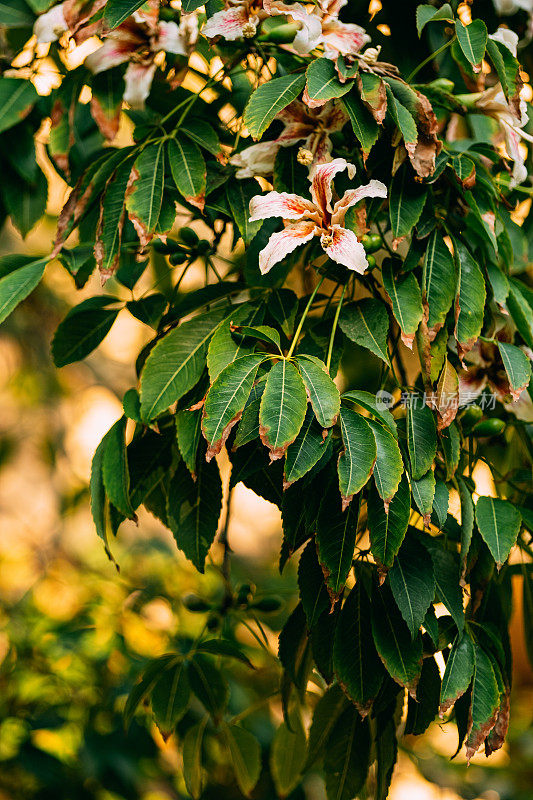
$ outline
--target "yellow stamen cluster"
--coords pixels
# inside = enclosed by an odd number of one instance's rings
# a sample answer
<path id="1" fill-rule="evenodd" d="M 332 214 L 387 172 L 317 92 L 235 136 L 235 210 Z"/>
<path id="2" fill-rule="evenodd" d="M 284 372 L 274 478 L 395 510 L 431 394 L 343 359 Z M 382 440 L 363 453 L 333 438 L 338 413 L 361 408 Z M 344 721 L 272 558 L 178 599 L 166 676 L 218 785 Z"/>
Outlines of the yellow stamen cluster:
<path id="1" fill-rule="evenodd" d="M 306 148 L 300 147 L 297 156 L 297 162 L 305 166 L 310 166 L 314 160 L 314 156 L 312 152 Z"/>

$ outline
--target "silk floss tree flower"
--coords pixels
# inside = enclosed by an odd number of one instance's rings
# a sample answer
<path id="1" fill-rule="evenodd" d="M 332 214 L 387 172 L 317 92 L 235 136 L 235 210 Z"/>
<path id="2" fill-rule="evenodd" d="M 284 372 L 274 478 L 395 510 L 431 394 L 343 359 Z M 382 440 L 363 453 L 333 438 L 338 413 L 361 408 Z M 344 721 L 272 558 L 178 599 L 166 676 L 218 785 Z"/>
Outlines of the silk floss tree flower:
<path id="1" fill-rule="evenodd" d="M 187 57 L 191 53 L 198 36 L 198 22 L 195 14 L 183 15 L 179 25 L 172 21 L 160 21 L 150 13 L 136 12 L 129 19 L 106 35 L 102 46 L 86 58 L 85 66 L 96 74 L 129 61 L 124 78 L 126 87 L 123 98 L 132 108 L 142 109 L 148 96 L 157 66 L 157 57 L 159 53 L 165 52 Z"/>
<path id="2" fill-rule="evenodd" d="M 309 109 L 301 101 L 297 100 L 291 103 L 275 117 L 284 124 L 284 129 L 275 140 L 260 142 L 249 147 L 236 154 L 230 159 L 230 163 L 239 168 L 235 175 L 239 179 L 272 174 L 276 157 L 280 147 L 289 147 L 301 141 L 304 142 L 297 155 L 298 162 L 306 166 L 325 162 L 331 159 L 332 144 L 330 134 L 341 129 L 349 118 L 337 101 L 330 101 L 319 110 Z"/>
<path id="3" fill-rule="evenodd" d="M 282 231 L 272 234 L 267 245 L 259 254 L 259 266 L 262 274 L 268 273 L 270 269 L 298 247 L 318 236 L 324 251 L 332 260 L 360 274 L 366 271 L 368 263 L 364 248 L 353 231 L 345 227 L 345 217 L 348 210 L 365 198 L 386 197 L 387 193 L 386 185 L 377 180 L 372 180 L 366 185 L 347 190 L 343 196 L 332 205 L 333 194 L 332 181 L 338 173 L 347 170 L 351 180 L 355 174 L 355 166 L 342 158 L 336 158 L 329 162 L 313 167 L 310 174 L 311 188 L 311 200 L 289 193 L 272 191 L 263 196 L 254 196 L 250 202 L 250 221 L 281 217 L 286 225 Z"/>
<path id="4" fill-rule="evenodd" d="M 221 37 L 229 41 L 234 41 L 241 38 L 252 38 L 256 33 L 259 23 L 269 15 L 263 6 L 262 0 L 227 0 L 226 8 L 216 13 L 208 19 L 202 30 L 203 35 L 209 38 Z"/>

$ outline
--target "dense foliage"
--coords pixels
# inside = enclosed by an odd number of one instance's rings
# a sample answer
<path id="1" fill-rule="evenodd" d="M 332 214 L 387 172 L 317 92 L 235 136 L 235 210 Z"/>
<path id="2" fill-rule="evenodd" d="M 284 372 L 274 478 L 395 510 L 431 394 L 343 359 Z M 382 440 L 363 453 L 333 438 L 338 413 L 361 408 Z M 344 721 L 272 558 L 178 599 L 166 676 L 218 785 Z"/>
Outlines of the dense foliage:
<path id="1" fill-rule="evenodd" d="M 54 258 L 82 289 L 96 268 L 105 287 L 72 309 L 55 332 L 51 351 L 57 368 L 84 358 L 99 345 L 122 312 L 153 328 L 153 337 L 137 358 L 138 385 L 124 394 L 124 415 L 107 433 L 94 455 L 90 485 L 93 521 L 110 557 L 120 525 L 143 505 L 172 531 L 178 547 L 201 573 L 219 528 L 221 594 L 216 602 L 189 597 L 190 610 L 206 616 L 201 632 L 148 664 L 125 705 L 126 724 L 146 700 L 162 733 L 178 737 L 187 792 L 200 798 L 205 781 L 216 783 L 223 750 L 242 794 L 249 795 L 263 775 L 284 798 L 311 772 L 323 775 L 329 798 L 387 797 L 401 731 L 421 735 L 438 714 L 454 719 L 469 760 L 482 746 L 488 756 L 503 745 L 509 720 L 512 662 L 508 628 L 512 606 L 511 575 L 523 572 L 525 605 L 531 611 L 532 432 L 533 287 L 529 273 L 532 187 L 528 167 L 527 61 L 531 22 L 522 2 L 499 28 L 498 3 L 426 5 L 323 0 L 309 6 L 272 0 L 228 2 L 106 0 L 17 0 L 0 4 L 5 49 L 0 90 L 2 208 L 24 237 L 46 210 L 44 158 L 70 187 L 51 254 L 38 258 L 14 254 L 0 259 L 0 320 L 33 290 Z M 261 632 L 257 614 L 278 611 L 278 600 L 232 578 L 228 523 L 232 488 L 241 482 L 282 510 L 281 568 L 299 552 L 299 600 L 279 635 L 279 657 L 283 671 L 280 692 L 257 700 L 284 712 L 263 760 L 264 745 L 246 724 L 249 707 L 229 711 L 228 663 L 239 662 L 243 684 L 254 664 L 235 631 L 242 622 Z M 182 278 L 202 264 L 206 285 L 183 292 Z M 189 224 L 175 228 L 177 208 L 208 231 L 202 239 Z M 135 286 L 148 269 L 154 274 L 153 289 L 139 295 Z M 219 468 L 231 461 L 230 487 L 224 487 Z"/>

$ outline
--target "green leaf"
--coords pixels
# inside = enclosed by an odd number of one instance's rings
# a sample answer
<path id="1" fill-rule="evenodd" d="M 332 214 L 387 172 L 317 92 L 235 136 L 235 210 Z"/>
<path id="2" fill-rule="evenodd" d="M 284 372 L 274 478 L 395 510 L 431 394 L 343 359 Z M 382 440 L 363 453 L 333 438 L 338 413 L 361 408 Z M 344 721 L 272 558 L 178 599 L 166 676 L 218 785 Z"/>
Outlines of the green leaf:
<path id="1" fill-rule="evenodd" d="M 491 553 L 499 570 L 507 559 L 516 541 L 521 525 L 521 515 L 517 508 L 507 501 L 484 496 L 479 498 L 476 507 L 476 522 L 480 533 Z"/>
<path id="2" fill-rule="evenodd" d="M 190 688 L 185 662 L 181 659 L 179 662 L 164 671 L 157 681 L 151 693 L 151 706 L 158 727 L 164 736 L 170 734 L 187 709 L 190 701 Z"/>
<path id="3" fill-rule="evenodd" d="M 128 301 L 126 304 L 127 309 L 135 318 L 148 325 L 156 330 L 159 322 L 167 305 L 167 299 L 162 293 L 155 293 L 141 298 L 136 301 Z"/>
<path id="4" fill-rule="evenodd" d="M 391 501 L 387 511 L 376 489 L 372 485 L 368 498 L 368 522 L 371 548 L 373 557 L 378 563 L 380 570 L 385 571 L 392 566 L 395 557 L 399 550 L 405 536 L 409 522 L 410 510 L 410 494 L 409 485 L 405 474 L 399 485 L 398 490 Z"/>
<path id="5" fill-rule="evenodd" d="M 429 471 L 432 465 L 436 455 L 437 444 L 435 423 L 432 411 L 420 398 L 414 397 L 408 406 L 406 422 L 408 446 L 411 466 L 411 472 L 413 480 L 418 480 Z"/>
<path id="6" fill-rule="evenodd" d="M 516 101 L 519 95 L 521 85 L 520 72 L 520 66 L 518 60 L 504 43 L 494 40 L 489 37 L 487 40 L 487 53 L 494 67 L 499 79 L 505 95 L 508 100 Z"/>
<path id="7" fill-rule="evenodd" d="M 419 38 L 428 22 L 437 21 L 444 21 L 453 22 L 454 18 L 453 11 L 449 3 L 445 3 L 441 8 L 437 9 L 432 5 L 419 5 L 416 10 L 416 22 Z"/>
<path id="8" fill-rule="evenodd" d="M 13 28 L 32 27 L 35 20 L 24 0 L 6 0 L 0 3 L 0 16 L 2 27 L 10 29 Z"/>
<path id="9" fill-rule="evenodd" d="M 388 574 L 393 596 L 413 638 L 415 637 L 424 621 L 428 609 L 434 598 L 435 590 L 435 580 L 432 560 L 428 552 L 420 543 L 414 534 L 408 533 L 404 540 L 392 567 Z"/>
<path id="10" fill-rule="evenodd" d="M 0 257 L 0 322 L 4 321 L 18 304 L 30 294 L 40 281 L 44 273 L 45 267 L 49 259 L 37 259 L 33 257 L 16 254 Z"/>
<path id="11" fill-rule="evenodd" d="M 365 783 L 369 767 L 371 740 L 368 720 L 363 720 L 358 712 L 353 706 L 343 712 L 334 727 L 328 741 L 324 764 L 324 769 L 326 782 L 327 796 L 336 800 L 351 800 L 358 795 Z"/>
<path id="12" fill-rule="evenodd" d="M 510 284 L 510 290 L 506 305 L 517 328 L 520 335 L 528 347 L 533 348 L 533 312 L 531 307 L 523 293 L 524 286 L 517 279 L 511 279 Z"/>
<path id="13" fill-rule="evenodd" d="M 430 657 L 423 660 L 422 668 L 416 692 L 416 701 L 411 695 L 408 699 L 408 711 L 404 733 L 418 735 L 423 734 L 436 717 L 439 706 L 439 699 L 441 684 L 439 668 L 434 658 Z"/>
<path id="14" fill-rule="evenodd" d="M 527 356 L 520 348 L 508 343 L 498 341 L 498 346 L 500 353 L 507 375 L 512 396 L 516 401 L 529 384 L 531 377 L 531 365 Z"/>
<path id="15" fill-rule="evenodd" d="M 109 29 L 113 29 L 123 22 L 143 5 L 146 0 L 108 0 L 108 1 L 105 7 L 105 14 L 104 19 Z"/>
<path id="16" fill-rule="evenodd" d="M 330 734 L 339 716 L 346 707 L 348 702 L 344 693 L 338 684 L 333 684 L 324 693 L 318 701 L 314 709 L 312 722 L 309 733 L 308 754 L 306 768 L 312 766 L 325 752 Z M 381 667 L 379 658 L 377 664 Z"/>
<path id="17" fill-rule="evenodd" d="M 341 329 L 349 339 L 359 345 L 364 347 L 377 356 L 390 366 L 387 348 L 387 339 L 389 328 L 389 319 L 386 308 L 380 301 L 372 298 L 366 298 L 356 303 L 346 305 L 342 308 L 339 323 Z"/>
<path id="18" fill-rule="evenodd" d="M 261 398 L 264 390 L 266 376 L 265 376 L 255 383 L 242 415 L 233 444 L 232 450 L 235 450 L 259 437 L 259 414 Z"/>
<path id="19" fill-rule="evenodd" d="M 284 471 L 284 488 L 287 488 L 306 474 L 315 466 L 325 452 L 327 441 L 323 436 L 323 430 L 316 420 L 312 408 L 308 407 L 303 425 L 298 435 L 293 443 L 288 446 L 286 453 Z"/>
<path id="20" fill-rule="evenodd" d="M 243 356 L 235 360 L 221 371 L 212 385 L 205 400 L 202 423 L 202 431 L 209 445 L 206 456 L 208 461 L 214 456 L 219 453 L 232 428 L 239 420 L 250 393 L 257 374 L 258 369 L 265 357 L 261 354 Z"/>
<path id="21" fill-rule="evenodd" d="M 467 248 L 460 242 L 454 241 L 454 245 L 457 256 L 457 262 L 459 266 L 459 275 L 456 300 L 455 314 L 456 318 L 454 334 L 458 344 L 460 356 L 467 353 L 474 345 L 482 330 L 486 295 L 485 280 L 480 267 Z"/>
<path id="22" fill-rule="evenodd" d="M 472 538 L 474 523 L 474 506 L 471 494 L 463 480 L 457 476 L 457 482 L 459 493 L 461 509 L 461 539 L 460 544 L 461 566 L 461 578 L 464 579 L 466 571 L 467 560 Z"/>
<path id="23" fill-rule="evenodd" d="M 165 155 L 164 140 L 146 146 L 136 160 L 133 167 L 135 178 L 126 197 L 126 207 L 131 221 L 135 223 L 141 239 L 154 231 L 160 215 L 164 185 Z"/>
<path id="24" fill-rule="evenodd" d="M 270 326 L 264 325 L 253 326 L 241 325 L 238 326 L 232 325 L 232 332 L 242 336 L 254 338 L 272 346 L 281 354 L 281 349 L 280 336 L 278 331 Z"/>
<path id="25" fill-rule="evenodd" d="M 398 437 L 396 423 L 391 413 L 386 407 L 384 403 L 379 401 L 375 394 L 366 391 L 358 390 L 351 390 L 342 395 L 343 400 L 353 401 L 378 419 L 378 420 L 393 436 L 396 440 Z"/>
<path id="26" fill-rule="evenodd" d="M 350 502 L 354 495 L 358 493 L 367 482 L 373 470 L 377 455 L 376 441 L 368 422 L 360 415 L 351 409 L 342 408 L 340 414 L 341 431 L 344 448 L 338 459 L 339 486 L 344 505 Z"/>
<path id="27" fill-rule="evenodd" d="M 426 537 L 421 541 L 429 551 L 433 561 L 436 589 L 437 594 L 451 615 L 460 634 L 463 632 L 465 621 L 462 592 L 459 582 L 459 567 L 456 556 L 430 537 Z"/>
<path id="28" fill-rule="evenodd" d="M 475 660 L 474 675 L 472 685 L 472 696 L 466 742 L 465 741 L 467 763 L 485 740 L 494 724 L 500 701 L 500 694 L 497 682 L 490 658 L 478 644 L 475 644 Z"/>
<path id="29" fill-rule="evenodd" d="M 523 577 L 523 623 L 524 639 L 530 664 L 533 665 L 533 578 L 531 574 L 527 572 L 524 565 L 522 565 Z"/>
<path id="30" fill-rule="evenodd" d="M 191 690 L 213 717 L 218 720 L 227 705 L 229 697 L 229 687 L 223 671 L 214 666 L 211 658 L 198 653 L 193 656 L 188 664 L 188 676 Z"/>
<path id="31" fill-rule="evenodd" d="M 97 534 L 102 540 L 104 544 L 106 554 L 110 560 L 114 561 L 109 545 L 107 533 L 107 520 L 106 497 L 105 489 L 103 479 L 103 462 L 107 441 L 106 437 L 104 436 L 97 448 L 93 457 L 91 465 L 91 471 L 89 488 L 90 490 L 90 503 L 91 513 Z"/>
<path id="32" fill-rule="evenodd" d="M 347 81 L 342 83 L 339 79 L 335 66 L 335 62 L 327 58 L 319 58 L 312 61 L 306 71 L 307 82 L 306 87 L 309 98 L 313 101 L 327 101 L 335 98 L 339 98 L 349 92 L 352 87 L 352 81 Z"/>
<path id="33" fill-rule="evenodd" d="M 124 709 L 124 725 L 127 731 L 136 710 L 142 701 L 149 695 L 159 678 L 166 669 L 170 668 L 182 658 L 174 653 L 170 653 L 151 660 L 148 664 L 143 673 L 142 678 L 133 688 L 128 696 Z"/>
<path id="34" fill-rule="evenodd" d="M 236 359 L 252 352 L 255 345 L 243 337 L 233 336 L 232 329 L 242 324 L 258 325 L 262 322 L 264 314 L 264 306 L 245 303 L 236 307 L 215 332 L 209 344 L 207 356 L 207 364 L 211 382 L 214 382 L 218 375 L 225 367 Z"/>
<path id="35" fill-rule="evenodd" d="M 252 663 L 242 651 L 241 646 L 231 640 L 221 638 L 219 639 L 206 639 L 198 643 L 195 647 L 195 651 L 225 657 L 234 658 L 252 669 L 254 668 Z"/>
<path id="36" fill-rule="evenodd" d="M 318 560 L 315 541 L 311 539 L 301 555 L 298 567 L 298 584 L 300 597 L 307 621 L 307 626 L 310 631 L 317 622 L 322 613 L 330 608 L 330 602 L 324 581 L 324 576 Z"/>
<path id="37" fill-rule="evenodd" d="M 461 636 L 457 636 L 448 657 L 442 683 L 440 698 L 440 712 L 441 716 L 466 692 L 469 687 L 474 670 L 475 660 L 474 644 L 469 633 L 465 631 Z"/>
<path id="38" fill-rule="evenodd" d="M 204 119 L 195 119 L 187 117 L 181 124 L 179 128 L 180 132 L 184 134 L 201 147 L 216 157 L 220 154 L 221 149 L 219 139 L 217 134 L 211 125 L 207 123 Z"/>
<path id="39" fill-rule="evenodd" d="M 421 291 L 414 274 L 410 271 L 407 275 L 393 276 L 393 260 L 387 260 L 383 263 L 382 270 L 383 285 L 391 300 L 393 313 L 401 329 L 402 342 L 411 349 L 416 332 L 423 316 L 423 309 Z"/>
<path id="40" fill-rule="evenodd" d="M 261 770 L 261 748 L 259 742 L 254 735 L 245 729 L 236 725 L 224 726 L 224 733 L 234 772 L 239 787 L 244 796 L 249 796 L 259 778 Z"/>
<path id="41" fill-rule="evenodd" d="M 461 453 L 461 443 L 459 431 L 455 421 L 448 428 L 440 431 L 440 439 L 445 458 L 446 468 L 446 480 L 450 480 L 453 476 L 458 466 Z"/>
<path id="42" fill-rule="evenodd" d="M 96 232 L 96 240 L 94 250 L 96 261 L 102 274 L 108 276 L 116 272 L 120 260 L 122 237 L 125 218 L 125 206 L 126 194 L 132 172 L 132 163 L 130 158 L 119 166 L 106 183 L 103 198 L 100 202 L 100 215 Z"/>
<path id="43" fill-rule="evenodd" d="M 106 435 L 106 443 L 102 467 L 103 480 L 106 492 L 111 502 L 124 516 L 131 518 L 135 516 L 130 497 L 130 479 L 126 451 L 125 436 L 127 420 L 124 415 L 115 423 Z"/>
<path id="44" fill-rule="evenodd" d="M 378 588 L 374 585 L 372 597 L 372 628 L 375 645 L 379 655 L 391 677 L 402 686 L 406 687 L 411 693 L 416 687 L 422 665 L 422 639 L 420 633 L 413 639 L 397 607 L 389 587 L 385 584 Z"/>
<path id="45" fill-rule="evenodd" d="M 201 423 L 202 413 L 201 409 L 196 410 L 182 409 L 175 416 L 176 432 L 178 447 L 182 457 L 192 477 L 196 477 L 196 468 L 198 447 L 201 436 Z"/>
<path id="46" fill-rule="evenodd" d="M 278 113 L 297 97 L 304 88 L 306 80 L 304 72 L 273 79 L 261 85 L 252 94 L 244 110 L 244 122 L 254 140 L 260 139 L 263 134 Z"/>
<path id="47" fill-rule="evenodd" d="M 388 103 L 388 111 L 393 121 L 396 125 L 406 145 L 412 146 L 416 145 L 418 138 L 418 134 L 416 122 L 411 113 L 397 98 L 394 94 L 389 85 L 386 88 Z"/>
<path id="48" fill-rule="evenodd" d="M 55 366 L 61 367 L 83 359 L 101 343 L 111 328 L 118 314 L 120 309 L 107 309 L 106 306 L 117 303 L 117 298 L 103 295 L 89 298 L 73 308 L 57 328 L 52 343 L 52 353 Z"/>
<path id="49" fill-rule="evenodd" d="M 415 181 L 410 171 L 404 164 L 396 173 L 393 178 L 390 190 L 389 203 L 389 212 L 393 239 L 399 241 L 411 234 L 421 215 L 426 201 L 428 191 L 427 187 Z"/>
<path id="50" fill-rule="evenodd" d="M 363 158 L 367 157 L 379 136 L 379 130 L 378 125 L 369 111 L 363 104 L 356 93 L 353 91 L 342 98 L 341 104 L 349 116 L 353 131 L 360 143 L 363 151 Z"/>
<path id="51" fill-rule="evenodd" d="M 404 469 L 401 453 L 396 440 L 389 430 L 375 420 L 368 420 L 375 438 L 376 444 L 376 460 L 373 473 L 375 484 L 378 492 L 386 506 L 391 501 L 397 492 Z"/>
<path id="52" fill-rule="evenodd" d="M 0 133 L 13 126 L 26 117 L 34 103 L 38 100 L 38 95 L 33 85 L 29 80 L 9 77 L 2 77 L 0 80 Z"/>
<path id="53" fill-rule="evenodd" d="M 216 534 L 222 505 L 222 485 L 216 461 L 208 462 L 200 458 L 195 481 L 191 477 L 184 464 L 180 464 L 169 485 L 167 514 L 169 526 L 178 546 L 199 571 L 203 572 L 207 554 Z"/>
<path id="54" fill-rule="evenodd" d="M 484 22 L 480 19 L 476 19 L 466 26 L 457 18 L 455 25 L 457 39 L 463 53 L 476 72 L 480 70 L 482 61 L 485 55 L 488 35 L 487 28 Z"/>
<path id="55" fill-rule="evenodd" d="M 255 196 L 260 194 L 260 188 L 255 180 L 251 179 L 247 180 L 235 180 L 229 181 L 226 187 L 226 193 L 233 217 L 245 244 L 248 245 L 259 231 L 263 224 L 263 220 L 258 220 L 250 223 L 250 211 L 249 207 L 251 199 Z M 263 84 L 264 87 L 269 84 Z"/>
<path id="56" fill-rule="evenodd" d="M 194 204 L 202 205 L 205 197 L 206 181 L 206 167 L 204 158 L 200 149 L 197 144 L 189 139 L 176 137 L 168 140 L 167 145 L 168 158 L 173 179 L 176 187 L 185 200 Z"/>
<path id="57" fill-rule="evenodd" d="M 295 365 L 283 358 L 274 364 L 268 375 L 260 406 L 260 436 L 263 443 L 269 448 L 271 460 L 282 457 L 291 443 L 295 440 L 302 426 L 306 414 L 307 404 L 305 385 Z"/>
<path id="58" fill-rule="evenodd" d="M 209 718 L 207 714 L 201 721 L 188 729 L 183 741 L 182 751 L 183 765 L 183 773 L 186 786 L 189 793 L 194 800 L 199 800 L 202 790 L 202 745 L 205 728 Z"/>
<path id="59" fill-rule="evenodd" d="M 340 410 L 340 396 L 339 391 L 330 376 L 324 363 L 317 357 L 307 355 L 299 356 L 295 359 L 309 396 L 312 407 L 319 424 L 325 428 L 329 428 L 335 424 Z"/>
<path id="60" fill-rule="evenodd" d="M 36 173 L 35 181 L 30 184 L 21 182 L 11 171 L 5 175 L 2 190 L 2 194 L 5 205 L 14 226 L 24 238 L 45 213 L 48 195 L 48 181 L 40 169 Z"/>
<path id="61" fill-rule="evenodd" d="M 335 631 L 334 652 L 333 658 L 335 674 L 343 690 L 362 714 L 367 714 L 378 693 L 384 678 L 384 670 L 374 644 L 371 626 L 371 608 L 370 601 L 360 580 L 350 592 L 341 610 Z"/>
<path id="62" fill-rule="evenodd" d="M 431 238 L 426 251 L 423 272 L 423 297 L 429 309 L 428 325 L 430 329 L 438 329 L 443 326 L 448 312 L 453 302 L 456 286 L 455 266 L 454 261 L 440 233 L 436 230 Z"/>
<path id="63" fill-rule="evenodd" d="M 307 742 L 304 729 L 299 718 L 293 717 L 291 721 L 291 729 L 284 721 L 277 729 L 272 742 L 270 757 L 270 769 L 278 797 L 284 798 L 290 794 L 297 784 L 302 770 L 305 764 L 307 752 Z"/>
<path id="64" fill-rule="evenodd" d="M 157 343 L 146 360 L 141 377 L 141 408 L 143 419 L 147 421 L 153 419 L 188 392 L 198 381 L 205 367 L 208 343 L 215 330 L 227 314 L 227 308 L 222 308 L 195 317 L 172 330 Z"/>
<path id="65" fill-rule="evenodd" d="M 419 479 L 411 481 L 411 491 L 416 504 L 421 514 L 429 524 L 430 519 L 433 509 L 433 505 L 435 493 L 435 476 L 431 469 Z"/>
<path id="66" fill-rule="evenodd" d="M 449 492 L 448 488 L 443 481 L 437 479 L 435 487 L 435 492 L 433 504 L 433 510 L 436 516 L 438 525 L 441 530 L 446 521 L 449 507 Z"/>
<path id="67" fill-rule="evenodd" d="M 321 503 L 316 524 L 316 543 L 318 555 L 332 603 L 336 602 L 343 590 L 352 565 L 359 512 L 359 502 L 352 502 L 346 510 L 342 510 L 341 499 L 332 479 L 329 484 Z"/>

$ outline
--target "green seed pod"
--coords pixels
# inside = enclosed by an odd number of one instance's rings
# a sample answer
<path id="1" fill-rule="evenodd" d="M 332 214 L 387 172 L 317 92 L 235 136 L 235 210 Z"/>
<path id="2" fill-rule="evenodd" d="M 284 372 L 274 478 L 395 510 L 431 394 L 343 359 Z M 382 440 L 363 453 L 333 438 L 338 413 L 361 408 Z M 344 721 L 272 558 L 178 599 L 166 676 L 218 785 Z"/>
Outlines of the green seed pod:
<path id="1" fill-rule="evenodd" d="M 374 268 L 376 265 L 376 260 L 373 255 L 368 255 L 367 257 L 367 261 L 370 269 Z"/>
<path id="2" fill-rule="evenodd" d="M 195 231 L 188 227 L 183 227 L 178 230 L 178 235 L 182 242 L 191 247 L 197 247 L 199 240 L 199 238 Z"/>
<path id="3" fill-rule="evenodd" d="M 197 252 L 200 254 L 206 254 L 211 248 L 211 243 L 207 240 L 203 239 L 198 242 L 198 243 L 196 247 Z"/>
<path id="4" fill-rule="evenodd" d="M 483 413 L 480 407 L 476 405 L 469 405 L 464 412 L 461 417 L 461 421 L 462 425 L 464 431 L 467 432 L 472 429 L 473 426 L 481 420 Z"/>
<path id="5" fill-rule="evenodd" d="M 183 605 L 190 611 L 196 613 L 203 613 L 211 609 L 211 605 L 201 598 L 193 594 L 189 594 L 182 598 Z"/>
<path id="6" fill-rule="evenodd" d="M 183 264 L 187 260 L 188 256 L 187 252 L 180 251 L 182 252 L 178 252 L 172 253 L 169 257 L 169 261 L 172 266 L 177 266 Z"/>
<path id="7" fill-rule="evenodd" d="M 506 425 L 503 420 L 496 418 L 492 418 L 480 421 L 473 427 L 472 432 L 473 436 L 478 437 L 488 437 L 501 435 L 505 429 Z"/>

